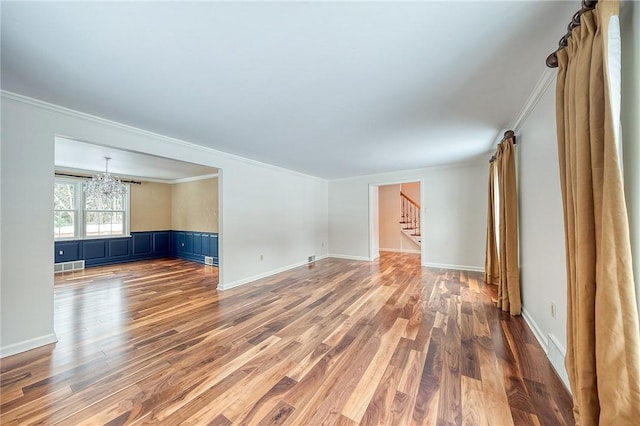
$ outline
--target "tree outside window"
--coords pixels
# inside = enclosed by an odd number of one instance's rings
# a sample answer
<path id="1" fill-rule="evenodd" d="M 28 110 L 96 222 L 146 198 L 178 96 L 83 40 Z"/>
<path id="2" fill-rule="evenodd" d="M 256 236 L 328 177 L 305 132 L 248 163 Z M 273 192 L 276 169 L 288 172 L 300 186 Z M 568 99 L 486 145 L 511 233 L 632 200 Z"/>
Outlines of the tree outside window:
<path id="1" fill-rule="evenodd" d="M 77 229 L 76 184 L 74 183 L 60 182 L 56 182 L 54 189 L 54 238 L 73 238 L 77 236 Z"/>

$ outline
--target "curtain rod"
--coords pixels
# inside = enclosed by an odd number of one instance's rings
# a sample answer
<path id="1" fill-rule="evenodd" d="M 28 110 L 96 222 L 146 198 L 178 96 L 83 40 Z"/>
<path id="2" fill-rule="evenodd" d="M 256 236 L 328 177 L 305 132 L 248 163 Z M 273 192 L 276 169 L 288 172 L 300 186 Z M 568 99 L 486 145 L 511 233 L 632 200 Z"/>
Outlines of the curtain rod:
<path id="1" fill-rule="evenodd" d="M 598 2 L 598 0 L 582 0 L 582 5 L 581 9 L 574 14 L 572 19 L 567 28 L 567 32 L 559 41 L 559 47 L 547 57 L 546 62 L 546 66 L 550 68 L 557 68 L 558 66 L 557 52 L 567 47 L 568 43 L 568 38 L 571 36 L 573 29 L 581 25 L 580 20 L 581 15 L 588 11 L 593 10 Z"/>
<path id="2" fill-rule="evenodd" d="M 504 136 L 500 143 L 501 143 L 508 139 L 513 138 L 514 146 L 516 143 L 516 138 L 515 134 L 513 130 L 509 130 L 505 131 Z M 489 163 L 491 163 L 496 160 L 497 156 L 497 152 L 493 155 L 489 161 Z"/>
<path id="3" fill-rule="evenodd" d="M 72 174 L 63 173 L 55 172 L 55 176 L 72 177 L 76 178 L 91 179 L 91 176 L 76 175 Z M 142 183 L 141 181 L 127 180 L 120 180 L 121 182 L 126 183 L 141 185 Z"/>

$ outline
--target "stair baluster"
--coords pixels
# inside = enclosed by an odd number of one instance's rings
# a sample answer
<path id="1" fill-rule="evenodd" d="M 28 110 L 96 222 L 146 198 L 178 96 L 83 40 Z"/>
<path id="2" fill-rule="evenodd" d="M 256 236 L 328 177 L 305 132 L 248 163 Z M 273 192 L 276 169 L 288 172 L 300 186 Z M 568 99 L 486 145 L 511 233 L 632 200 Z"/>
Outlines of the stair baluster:
<path id="1" fill-rule="evenodd" d="M 417 237 L 417 241 L 421 243 L 421 234 L 420 211 L 420 205 L 401 191 L 401 221 L 400 221 L 402 229 L 410 233 L 411 236 Z"/>

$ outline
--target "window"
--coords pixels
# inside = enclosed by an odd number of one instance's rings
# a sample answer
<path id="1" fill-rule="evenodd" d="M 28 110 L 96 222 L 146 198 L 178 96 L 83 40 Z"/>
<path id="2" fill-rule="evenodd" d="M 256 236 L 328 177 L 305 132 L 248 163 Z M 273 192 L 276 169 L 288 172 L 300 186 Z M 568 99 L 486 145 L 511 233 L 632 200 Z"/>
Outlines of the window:
<path id="1" fill-rule="evenodd" d="M 63 238 L 73 238 L 77 237 L 77 210 L 76 183 L 64 180 L 56 180 L 54 192 L 54 236 L 56 239 Z"/>
<path id="2" fill-rule="evenodd" d="M 114 199 L 109 205 L 105 205 L 102 200 L 87 196 L 85 199 L 84 214 L 85 236 L 90 237 L 125 235 L 125 201 L 124 196 L 118 199 Z"/>
<path id="3" fill-rule="evenodd" d="M 128 191 L 122 198 L 114 200 L 109 204 L 104 204 L 102 200 L 87 196 L 83 190 L 83 180 L 56 178 L 54 190 L 54 239 L 77 239 L 122 236 L 128 235 L 129 210 L 128 212 L 129 198 Z"/>

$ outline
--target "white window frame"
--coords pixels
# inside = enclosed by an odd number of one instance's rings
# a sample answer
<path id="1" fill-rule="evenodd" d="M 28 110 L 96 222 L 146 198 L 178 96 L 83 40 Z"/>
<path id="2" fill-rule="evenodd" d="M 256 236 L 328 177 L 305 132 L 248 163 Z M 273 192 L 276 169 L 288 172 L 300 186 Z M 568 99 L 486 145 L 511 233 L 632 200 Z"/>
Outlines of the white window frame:
<path id="1" fill-rule="evenodd" d="M 61 211 L 69 211 L 74 213 L 74 236 L 70 237 L 59 237 L 55 235 L 55 228 L 54 231 L 54 240 L 56 241 L 73 240 L 80 239 L 81 235 L 80 228 L 80 211 L 79 213 L 80 200 L 78 192 L 78 187 L 77 183 L 74 179 L 66 178 L 61 178 L 55 177 L 55 184 L 74 184 L 74 209 L 70 210 L 62 209 L 64 210 L 59 210 L 54 208 L 54 220 L 55 218 L 55 213 Z"/>
<path id="2" fill-rule="evenodd" d="M 63 183 L 67 184 L 71 183 L 75 185 L 75 210 L 74 237 L 56 237 L 54 232 L 54 241 L 61 241 L 102 239 L 123 238 L 130 237 L 130 185 L 125 183 L 127 189 L 124 199 L 123 234 L 115 235 L 104 235 L 86 236 L 86 216 L 87 211 L 86 206 L 86 199 L 82 184 L 87 180 L 67 177 L 61 177 L 55 176 L 55 183 Z M 103 210 L 89 210 L 92 212 L 99 212 Z M 59 210 L 54 209 L 54 213 Z M 103 211 L 113 211 L 111 210 L 105 210 Z"/>

